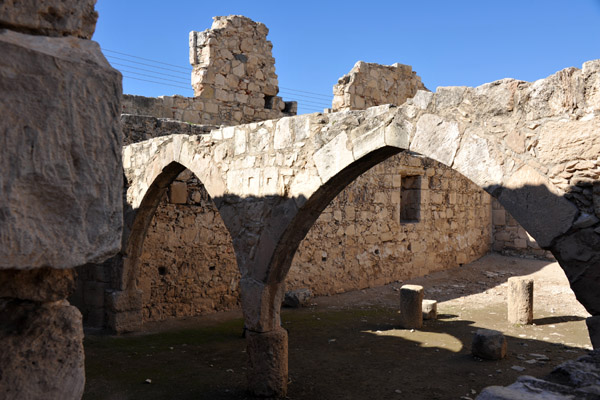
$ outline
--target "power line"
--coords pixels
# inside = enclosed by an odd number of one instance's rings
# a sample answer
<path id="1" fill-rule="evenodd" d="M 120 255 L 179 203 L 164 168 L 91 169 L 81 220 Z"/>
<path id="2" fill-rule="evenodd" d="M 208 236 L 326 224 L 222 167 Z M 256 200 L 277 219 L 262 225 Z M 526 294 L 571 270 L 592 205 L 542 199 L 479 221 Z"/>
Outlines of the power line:
<path id="1" fill-rule="evenodd" d="M 313 99 L 321 101 L 325 101 L 327 100 L 318 97 L 311 96 L 294 93 L 286 90 L 281 90 L 280 93 L 283 93 L 292 96 L 302 97 L 306 98 Z M 332 98 L 328 99 L 328 100 L 332 100 L 330 99 Z"/>
<path id="2" fill-rule="evenodd" d="M 132 58 L 143 60 L 185 70 L 186 72 L 174 70 L 154 65 L 139 62 L 122 58 L 117 56 L 107 55 L 108 58 L 110 58 L 137 64 L 160 69 L 177 73 L 178 74 L 188 74 L 192 71 L 190 67 L 183 67 L 179 65 L 171 64 L 156 60 L 137 56 L 122 52 L 103 48 L 102 50 L 108 52 L 117 54 Z M 326 95 L 319 93 L 283 87 L 278 87 L 289 96 L 308 98 L 321 101 L 322 100 L 332 101 L 333 95 Z M 161 73 L 154 71 L 148 70 L 130 65 L 113 62 L 116 65 L 122 65 L 131 68 L 162 75 L 177 78 L 177 76 Z M 318 102 L 311 102 L 312 104 L 316 104 L 319 106 L 329 107 L 330 104 L 325 105 Z M 303 100 L 303 102 L 309 102 L 304 100 Z"/>
<path id="3" fill-rule="evenodd" d="M 328 99 L 332 98 L 334 96 L 332 95 L 327 95 L 311 92 L 293 89 L 282 87 L 281 86 L 278 88 L 285 90 L 296 92 L 305 93 L 320 96 L 324 97 Z"/>
<path id="4" fill-rule="evenodd" d="M 157 66 L 136 61 L 126 59 L 114 56 L 109 55 L 105 56 L 108 58 L 117 59 L 122 61 L 126 61 L 132 63 L 148 66 L 154 68 L 156 68 L 166 70 L 177 73 L 188 75 L 190 73 L 185 73 L 181 71 L 174 70 L 167 68 Z"/>
<path id="5" fill-rule="evenodd" d="M 125 77 L 129 79 L 132 79 L 142 81 L 149 82 L 162 85 L 175 87 L 182 88 L 188 90 L 192 90 L 191 88 L 187 87 L 180 86 L 171 84 L 158 82 L 145 79 L 137 78 L 129 76 L 123 75 L 123 77 Z"/>
<path id="6" fill-rule="evenodd" d="M 166 63 L 159 61 L 145 58 L 128 54 L 126 53 L 116 51 L 102 48 L 103 51 L 105 51 L 118 54 L 127 56 L 133 58 L 139 59 L 152 62 L 170 66 L 182 69 L 184 69 L 188 71 L 192 68 L 188 67 L 184 67 L 177 65 Z"/>
<path id="7" fill-rule="evenodd" d="M 151 75 L 139 73 L 140 72 L 130 71 L 122 69 L 121 72 L 129 73 L 147 77 L 158 79 L 160 79 L 164 81 L 173 82 L 175 83 L 186 84 L 187 82 L 178 81 L 164 78 L 159 77 Z"/>
<path id="8" fill-rule="evenodd" d="M 184 79 L 179 76 L 164 73 L 147 69 L 142 68 L 126 64 L 124 64 L 116 62 L 112 62 L 112 65 L 118 65 L 130 68 L 137 70 L 148 72 L 165 76 L 174 77 L 172 78 Z"/>

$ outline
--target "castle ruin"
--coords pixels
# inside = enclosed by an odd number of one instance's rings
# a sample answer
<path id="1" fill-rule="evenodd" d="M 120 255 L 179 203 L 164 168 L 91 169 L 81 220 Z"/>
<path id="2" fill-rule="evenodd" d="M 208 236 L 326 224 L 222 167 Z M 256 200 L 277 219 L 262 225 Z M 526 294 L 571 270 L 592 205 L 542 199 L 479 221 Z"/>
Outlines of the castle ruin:
<path id="1" fill-rule="evenodd" d="M 284 396 L 287 384 L 287 333 L 279 325 L 279 312 L 285 285 L 311 286 L 315 292 L 340 291 L 380 284 L 401 274 L 421 274 L 439 268 L 449 268 L 511 243 L 517 248 L 551 252 L 562 266 L 579 301 L 593 314 L 587 321 L 594 348 L 599 346 L 600 297 L 596 288 L 600 275 L 600 63 L 594 60 L 532 83 L 506 79 L 474 88 L 460 87 L 440 88 L 434 93 L 424 90 L 408 66 L 396 66 L 409 81 L 410 94 L 393 105 L 377 105 L 377 92 L 359 93 L 358 78 L 342 79 L 338 86 L 343 111 L 294 116 L 295 106 L 280 99 L 271 57 L 250 56 L 270 50 L 264 26 L 238 16 L 215 19 L 214 30 L 191 34 L 194 99 L 124 97 L 121 105 L 120 74 L 111 68 L 91 38 L 96 18 L 93 1 L 18 9 L 0 5 L 0 45 L 5 56 L 0 61 L 4 140 L 0 183 L 2 256 L 0 278 L 0 341 L 6 350 L 0 356 L 0 389 L 10 398 L 80 398 L 83 390 L 82 318 L 66 299 L 75 289 L 73 267 L 81 273 L 78 285 L 88 285 L 78 296 L 86 318 L 117 331 L 135 331 L 153 312 L 144 308 L 148 295 L 143 279 L 160 280 L 172 273 L 167 266 L 150 266 L 159 276 L 145 277 L 144 247 L 161 231 L 160 225 L 175 220 L 200 230 L 217 227 L 213 242 L 201 244 L 229 257 L 222 265 L 234 263 L 238 270 L 214 281 L 229 284 L 227 295 L 236 298 L 238 290 L 248 332 L 249 389 L 258 396 Z M 165 241 L 177 247 L 181 240 L 195 244 L 198 231 L 185 238 L 174 235 Z M 334 249 L 361 245 L 365 254 L 342 255 Z M 335 272 L 340 259 L 346 273 L 360 278 L 345 281 Z M 429 242 L 414 241 L 422 232 L 441 232 Z M 236 42 L 227 31 L 249 33 Z M 325 242 L 326 251 L 311 242 L 311 237 Z M 294 265 L 311 266 L 294 276 Z M 211 70 L 212 57 L 222 63 L 218 70 Z M 63 15 L 52 24 L 44 15 Z M 225 273 L 208 265 L 209 275 Z M 493 230 L 504 235 L 493 235 L 502 245 L 490 241 Z"/>

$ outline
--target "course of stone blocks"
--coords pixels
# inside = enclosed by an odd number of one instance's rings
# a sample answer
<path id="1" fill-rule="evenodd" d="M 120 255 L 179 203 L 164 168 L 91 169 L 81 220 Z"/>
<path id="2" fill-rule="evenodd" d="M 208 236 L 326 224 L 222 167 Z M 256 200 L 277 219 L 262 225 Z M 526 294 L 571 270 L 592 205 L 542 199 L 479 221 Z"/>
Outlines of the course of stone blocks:
<path id="1" fill-rule="evenodd" d="M 75 288 L 74 267 L 103 260 L 115 254 L 120 248 L 122 225 L 122 133 L 119 122 L 121 86 L 121 75 L 108 64 L 97 43 L 89 40 L 94 30 L 97 16 L 93 0 L 52 2 L 1 2 L 0 9 L 0 123 L 2 145 L 0 151 L 0 299 L 0 394 L 3 399 L 81 399 L 85 382 L 82 320 L 80 312 L 66 300 Z"/>
<path id="2" fill-rule="evenodd" d="M 177 121 L 162 121 L 152 116 L 118 119 L 120 108 L 120 75 L 108 65 L 97 45 L 88 40 L 96 17 L 92 1 L 64 2 L 23 7 L 0 6 L 0 23 L 7 28 L 0 32 L 0 65 L 4 140 L 0 184 L 2 260 L 0 275 L 0 342 L 4 350 L 0 358 L 0 392 L 10 399 L 45 398 L 75 399 L 81 397 L 84 381 L 81 315 L 65 300 L 74 287 L 72 267 L 102 276 L 106 323 L 117 332 L 137 329 L 142 321 L 142 292 L 137 286 L 143 242 L 154 214 L 165 193 L 176 205 L 185 198 L 181 189 L 168 190 L 186 168 L 195 175 L 213 200 L 230 235 L 239 270 L 241 299 L 246 324 L 249 388 L 254 395 L 284 397 L 288 380 L 286 331 L 281 329 L 279 315 L 287 276 L 300 243 L 331 200 L 360 175 L 395 154 L 409 152 L 421 155 L 453 168 L 494 197 L 527 230 L 541 248 L 551 251 L 563 268 L 578 299 L 592 315 L 589 325 L 593 327 L 600 316 L 600 185 L 600 61 L 586 62 L 581 69 L 569 68 L 534 83 L 506 79 L 474 88 L 460 87 L 440 88 L 434 93 L 420 90 L 403 104 L 325 114 L 313 114 L 218 128 L 200 127 Z M 125 146 L 120 159 L 121 126 L 126 137 L 149 138 Z M 56 28 L 43 16 L 47 14 L 58 15 Z M 408 209 L 404 218 L 413 221 L 417 214 Z M 144 127 L 154 127 L 156 133 L 144 134 Z M 266 80 L 263 90 L 268 91 L 272 80 Z"/>

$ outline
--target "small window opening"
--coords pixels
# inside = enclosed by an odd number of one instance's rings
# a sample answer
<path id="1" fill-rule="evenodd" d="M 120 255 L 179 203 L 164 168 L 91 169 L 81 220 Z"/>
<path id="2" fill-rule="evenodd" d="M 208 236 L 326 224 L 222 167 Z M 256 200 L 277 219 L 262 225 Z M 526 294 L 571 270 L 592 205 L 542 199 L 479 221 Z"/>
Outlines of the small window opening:
<path id="1" fill-rule="evenodd" d="M 421 176 L 416 175 L 414 176 L 406 176 L 402 177 L 400 207 L 400 223 L 414 223 L 419 222 L 420 217 L 421 185 Z"/>
<path id="2" fill-rule="evenodd" d="M 275 96 L 271 96 L 265 95 L 264 100 L 265 98 L 265 109 L 273 109 L 273 101 Z"/>
<path id="3" fill-rule="evenodd" d="M 162 266 L 160 267 L 158 267 L 158 271 L 159 275 L 163 276 L 166 275 L 166 267 Z"/>

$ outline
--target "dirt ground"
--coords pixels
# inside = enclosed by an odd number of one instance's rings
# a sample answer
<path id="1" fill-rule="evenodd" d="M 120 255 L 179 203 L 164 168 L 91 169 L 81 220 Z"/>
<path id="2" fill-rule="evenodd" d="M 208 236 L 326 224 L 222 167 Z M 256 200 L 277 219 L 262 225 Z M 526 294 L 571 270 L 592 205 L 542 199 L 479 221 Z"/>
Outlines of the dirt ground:
<path id="1" fill-rule="evenodd" d="M 520 375 L 544 376 L 563 361 L 576 358 L 591 348 L 584 321 L 588 315 L 575 298 L 558 263 L 507 257 L 491 254 L 469 265 L 419 278 L 375 288 L 315 299 L 310 306 L 299 309 L 283 309 L 282 324 L 289 332 L 289 399 L 473 399 L 485 386 L 510 384 Z M 246 342 L 241 337 L 243 323 L 239 310 L 196 318 L 147 324 L 143 334 L 116 336 L 87 334 L 85 341 L 87 383 L 83 399 L 245 399 Z M 423 329 L 415 331 L 398 329 L 398 288 L 405 283 L 421 284 L 425 289 L 425 298 L 438 300 L 439 319 L 425 322 Z M 507 279 L 512 276 L 532 276 L 534 280 L 534 325 L 510 325 L 506 320 Z M 470 351 L 473 334 L 478 328 L 498 329 L 505 333 L 508 341 L 508 356 L 500 361 L 484 361 L 471 357 Z"/>

